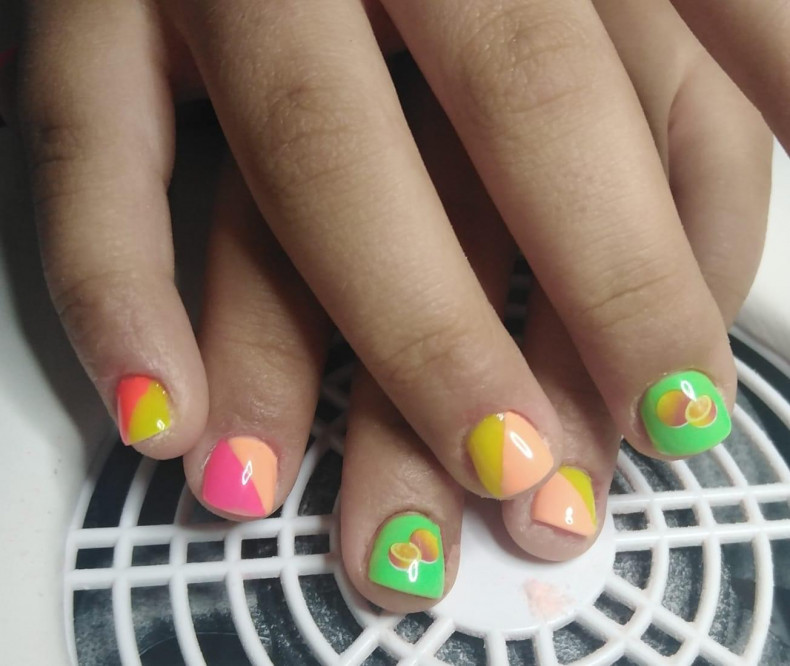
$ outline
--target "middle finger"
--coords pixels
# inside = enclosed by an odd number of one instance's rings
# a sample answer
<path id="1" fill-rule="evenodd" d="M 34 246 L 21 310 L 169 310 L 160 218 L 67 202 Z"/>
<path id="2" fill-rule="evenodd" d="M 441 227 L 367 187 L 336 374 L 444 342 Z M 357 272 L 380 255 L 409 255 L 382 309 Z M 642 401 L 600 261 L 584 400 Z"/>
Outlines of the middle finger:
<path id="1" fill-rule="evenodd" d="M 563 440 L 554 410 L 484 294 L 452 230 L 406 124 L 390 78 L 361 4 L 350 0 L 268 2 L 237 0 L 221 5 L 206 1 L 169 3 L 192 51 L 231 147 L 260 208 L 286 252 L 378 382 L 447 469 L 464 487 L 481 494 L 510 497 L 535 485 L 552 471 L 559 452 L 549 444 Z"/>

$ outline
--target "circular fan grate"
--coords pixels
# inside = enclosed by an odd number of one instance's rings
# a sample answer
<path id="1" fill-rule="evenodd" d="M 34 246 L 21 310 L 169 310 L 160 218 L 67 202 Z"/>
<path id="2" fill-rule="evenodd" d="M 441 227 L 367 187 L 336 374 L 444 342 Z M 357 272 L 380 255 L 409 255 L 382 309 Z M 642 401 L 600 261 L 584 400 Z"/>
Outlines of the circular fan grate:
<path id="1" fill-rule="evenodd" d="M 790 380 L 735 340 L 741 389 L 728 442 L 688 462 L 660 463 L 645 459 L 626 447 L 621 451 L 604 532 L 594 547 L 581 558 L 558 566 L 524 559 L 497 530 L 496 504 L 485 500 L 470 500 L 463 526 L 461 568 L 455 589 L 433 611 L 402 617 L 379 611 L 359 597 L 347 581 L 339 558 L 336 507 L 351 360 L 349 349 L 339 344 L 334 348 L 305 462 L 291 495 L 280 511 L 267 519 L 241 524 L 227 523 L 205 512 L 186 489 L 179 461 L 156 463 L 116 443 L 85 485 L 67 539 L 65 581 L 66 615 L 74 663 L 84 666 L 132 665 L 351 664 L 580 664 L 785 664 L 790 642 L 790 468 Z"/>

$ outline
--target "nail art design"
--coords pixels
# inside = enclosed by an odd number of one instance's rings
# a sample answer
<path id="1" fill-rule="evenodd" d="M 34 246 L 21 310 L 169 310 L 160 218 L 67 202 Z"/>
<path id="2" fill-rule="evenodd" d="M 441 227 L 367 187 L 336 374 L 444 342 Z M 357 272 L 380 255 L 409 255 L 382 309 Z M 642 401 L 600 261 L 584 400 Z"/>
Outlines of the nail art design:
<path id="1" fill-rule="evenodd" d="M 234 437 L 220 440 L 213 450 L 205 466 L 202 493 L 204 501 L 218 510 L 246 517 L 263 517 L 272 512 L 277 479 L 277 459 L 271 448 L 262 441 L 254 437 Z"/>
<path id="2" fill-rule="evenodd" d="M 155 380 L 144 376 L 130 376 L 122 379 L 119 383 L 116 391 L 117 403 L 117 418 L 122 441 L 127 445 L 135 444 L 154 436 L 168 429 L 171 423 L 171 419 L 167 393 L 163 386 Z"/>
<path id="3" fill-rule="evenodd" d="M 698 371 L 685 371 L 665 377 L 648 389 L 642 401 L 640 411 L 646 431 L 657 450 L 663 454 L 684 456 L 700 453 L 723 441 L 731 431 L 731 421 L 722 397 L 708 377 Z"/>
<path id="4" fill-rule="evenodd" d="M 468 438 L 467 447 L 477 473 L 482 483 L 489 493 L 498 498 L 511 496 L 520 493 L 542 480 L 552 467 L 554 463 L 552 454 L 534 427 L 523 416 L 511 411 L 486 417 L 475 426 Z"/>
<path id="5" fill-rule="evenodd" d="M 533 520 L 555 527 L 562 530 L 583 536 L 593 535 L 597 529 L 597 521 L 594 495 L 590 476 L 578 467 L 562 466 L 537 492 L 533 499 L 531 511 Z"/>
<path id="6" fill-rule="evenodd" d="M 419 514 L 407 514 L 394 517 L 383 526 L 374 544 L 369 563 L 369 579 L 373 582 L 388 588 L 414 595 L 434 599 L 440 598 L 444 590 L 445 564 L 440 529 L 434 522 Z"/>

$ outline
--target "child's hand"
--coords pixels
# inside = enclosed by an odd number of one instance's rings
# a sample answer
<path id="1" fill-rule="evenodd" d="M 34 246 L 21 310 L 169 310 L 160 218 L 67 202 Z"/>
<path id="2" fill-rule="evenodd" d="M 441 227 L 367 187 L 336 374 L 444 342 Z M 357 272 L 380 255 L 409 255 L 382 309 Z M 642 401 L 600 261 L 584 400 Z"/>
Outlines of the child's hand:
<path id="1" fill-rule="evenodd" d="M 482 194 L 450 189 L 443 209 L 410 135 L 368 21 L 360 4 L 350 0 L 163 2 L 168 18 L 143 2 L 96 3 L 38 0 L 30 5 L 30 29 L 20 57 L 20 121 L 28 152 L 47 275 L 56 305 L 81 359 L 109 407 L 116 411 L 124 438 L 150 456 L 171 457 L 202 443 L 186 459 L 190 479 L 205 501 L 230 514 L 267 513 L 285 497 L 295 474 L 308 429 L 327 328 L 307 291 L 276 252 L 244 258 L 238 247 L 275 247 L 265 231 L 235 232 L 232 221 L 252 215 L 243 200 L 226 202 L 215 246 L 217 272 L 209 275 L 207 310 L 199 350 L 174 285 L 166 189 L 173 158 L 173 88 L 181 86 L 174 63 L 184 61 L 168 27 L 175 24 L 190 48 L 246 181 L 280 244 L 390 398 L 456 481 L 476 493 L 506 497 L 536 486 L 565 459 L 591 473 L 600 511 L 614 456 L 587 444 L 610 439 L 613 429 L 580 369 L 583 360 L 620 432 L 646 453 L 689 454 L 718 442 L 736 386 L 723 318 L 733 317 L 759 257 L 768 173 L 768 136 L 758 116 L 667 6 L 655 5 L 647 20 L 615 3 L 598 3 L 620 54 L 613 48 L 593 8 L 578 2 L 431 2 L 392 0 L 385 3 L 453 122 L 504 221 L 526 256 L 560 320 L 538 292 L 535 308 L 543 312 L 527 340 L 529 367 L 492 309 L 448 221 L 455 209 L 471 213 L 482 253 L 487 237 L 499 238 L 491 205 L 475 208 Z M 700 369 L 723 391 L 697 385 L 721 418 L 711 437 L 689 439 L 668 428 L 647 432 L 638 412 L 643 392 L 665 374 Z M 589 544 L 530 522 L 524 496 L 505 506 L 506 520 L 517 541 L 545 557 L 568 557 Z M 253 456 L 258 504 L 231 472 L 252 443 L 227 444 L 202 468 L 211 445 L 229 437 L 256 437 L 269 443 Z M 402 507 L 439 517 L 446 537 L 457 533 L 460 505 L 443 499 Z M 775 100 L 790 95 L 790 82 L 781 91 L 751 90 L 776 123 L 787 122 Z M 475 429 L 489 415 L 508 413 L 504 421 L 528 447 L 504 447 L 494 419 Z M 343 549 L 347 564 L 359 567 L 372 534 L 363 530 Z M 393 488 L 373 471 L 343 495 Z M 759 42 L 766 59 L 786 48 L 783 33 Z M 361 502 L 367 527 L 377 505 Z M 441 477 L 428 458 L 425 480 Z M 390 459 L 385 470 L 392 477 L 400 470 Z"/>

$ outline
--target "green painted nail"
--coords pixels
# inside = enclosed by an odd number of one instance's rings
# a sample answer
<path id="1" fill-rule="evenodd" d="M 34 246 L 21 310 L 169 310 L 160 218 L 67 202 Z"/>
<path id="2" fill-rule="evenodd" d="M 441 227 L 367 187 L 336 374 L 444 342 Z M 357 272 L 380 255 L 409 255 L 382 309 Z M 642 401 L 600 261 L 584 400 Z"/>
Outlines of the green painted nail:
<path id="1" fill-rule="evenodd" d="M 443 548 L 440 530 L 436 524 L 425 517 L 417 514 L 408 514 L 394 517 L 383 526 L 373 547 L 369 564 L 369 577 L 371 581 L 385 587 L 418 596 L 434 599 L 440 598 L 443 594 L 445 569 Z"/>
<path id="2" fill-rule="evenodd" d="M 697 371 L 684 371 L 665 377 L 647 390 L 642 401 L 640 411 L 647 432 L 656 449 L 663 454 L 684 456 L 697 454 L 709 449 L 723 441 L 731 431 L 731 421 L 722 397 L 708 377 Z"/>

